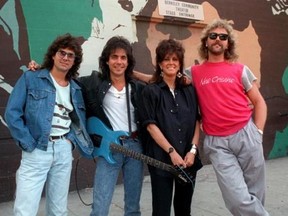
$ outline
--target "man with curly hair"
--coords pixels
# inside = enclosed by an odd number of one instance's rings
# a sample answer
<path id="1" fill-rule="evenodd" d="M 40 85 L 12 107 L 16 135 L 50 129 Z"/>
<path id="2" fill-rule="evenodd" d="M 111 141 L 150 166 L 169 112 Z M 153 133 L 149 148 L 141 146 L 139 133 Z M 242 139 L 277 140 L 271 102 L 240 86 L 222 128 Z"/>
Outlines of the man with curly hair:
<path id="1" fill-rule="evenodd" d="M 93 144 L 85 128 L 86 122 L 85 104 L 82 95 L 81 88 L 71 79 L 78 75 L 78 71 L 82 58 L 82 49 L 76 38 L 69 34 L 65 34 L 56 38 L 48 49 L 42 65 L 40 69 L 34 72 L 30 71 L 25 72 L 18 80 L 9 98 L 5 114 L 5 119 L 10 130 L 11 134 L 22 151 L 22 157 L 20 166 L 16 174 L 16 198 L 14 206 L 14 216 L 36 216 L 38 211 L 39 204 L 44 186 L 46 183 L 46 215 L 55 215 L 62 216 L 67 215 L 67 203 L 72 165 L 72 150 L 75 145 L 83 151 L 90 155 L 93 150 Z"/>

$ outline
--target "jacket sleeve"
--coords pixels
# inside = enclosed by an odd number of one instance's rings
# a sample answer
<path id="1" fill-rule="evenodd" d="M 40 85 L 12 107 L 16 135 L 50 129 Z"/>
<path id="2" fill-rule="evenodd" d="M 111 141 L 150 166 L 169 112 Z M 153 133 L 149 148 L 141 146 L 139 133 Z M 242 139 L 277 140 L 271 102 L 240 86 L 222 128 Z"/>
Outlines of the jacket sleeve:
<path id="1" fill-rule="evenodd" d="M 91 75 L 82 77 L 81 76 L 78 80 L 80 88 L 81 86 L 83 97 L 85 104 L 87 112 L 87 116 L 95 116 L 98 108 L 99 106 L 99 98 L 97 98 L 99 94 L 98 95 L 99 87 L 100 83 L 99 72 L 95 71 L 93 71 Z"/>
<path id="2" fill-rule="evenodd" d="M 7 104 L 5 112 L 5 120 L 7 124 L 11 134 L 13 138 L 17 141 L 17 144 L 22 150 L 31 151 L 34 149 L 29 149 L 29 146 L 36 146 L 30 144 L 35 143 L 35 141 L 25 123 L 25 119 L 24 115 L 26 103 L 27 91 L 27 85 L 25 79 L 25 72 L 19 79 L 14 87 Z"/>

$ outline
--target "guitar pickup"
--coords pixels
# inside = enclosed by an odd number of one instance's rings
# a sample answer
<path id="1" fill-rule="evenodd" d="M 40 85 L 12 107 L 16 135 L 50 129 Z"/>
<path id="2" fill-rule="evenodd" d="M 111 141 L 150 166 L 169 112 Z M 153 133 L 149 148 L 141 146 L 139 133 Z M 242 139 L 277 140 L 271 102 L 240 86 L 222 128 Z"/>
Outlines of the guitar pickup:
<path id="1" fill-rule="evenodd" d="M 100 148 L 101 142 L 103 137 L 99 135 L 95 134 L 89 134 L 90 137 L 93 143 L 93 146 L 99 148 Z"/>

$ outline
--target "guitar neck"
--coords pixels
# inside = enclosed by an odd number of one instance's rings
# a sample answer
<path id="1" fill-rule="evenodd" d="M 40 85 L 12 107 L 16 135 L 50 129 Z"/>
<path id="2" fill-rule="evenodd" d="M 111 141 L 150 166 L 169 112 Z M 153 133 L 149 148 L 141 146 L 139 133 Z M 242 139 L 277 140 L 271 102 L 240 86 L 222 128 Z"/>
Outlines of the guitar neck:
<path id="1" fill-rule="evenodd" d="M 171 165 L 164 163 L 155 159 L 135 151 L 127 149 L 124 147 L 120 145 L 113 143 L 111 143 L 110 146 L 110 150 L 120 153 L 124 155 L 132 158 L 138 160 L 155 167 L 157 168 L 171 172 L 175 172 L 175 168 Z"/>

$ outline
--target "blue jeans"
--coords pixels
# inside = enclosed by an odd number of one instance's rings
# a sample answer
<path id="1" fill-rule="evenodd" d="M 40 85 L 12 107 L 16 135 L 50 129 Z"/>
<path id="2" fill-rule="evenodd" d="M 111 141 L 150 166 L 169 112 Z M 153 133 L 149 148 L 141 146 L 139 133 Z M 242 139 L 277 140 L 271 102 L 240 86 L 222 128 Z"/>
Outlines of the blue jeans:
<path id="1" fill-rule="evenodd" d="M 113 153 L 113 158 L 118 162 L 115 164 L 109 164 L 104 158 L 100 157 L 97 160 L 97 164 L 94 181 L 93 196 L 93 200 L 92 211 L 90 216 L 108 216 L 109 212 L 110 205 L 112 200 L 113 194 L 118 177 L 121 169 L 122 170 L 124 187 L 124 200 L 125 204 L 124 209 L 124 216 L 140 216 L 140 198 L 142 189 L 143 175 L 143 163 L 134 159 L 125 156 L 119 153 Z M 142 146 L 138 140 L 131 139 L 127 139 L 122 141 L 123 146 L 128 149 L 138 152 L 142 153 Z"/>
<path id="2" fill-rule="evenodd" d="M 47 151 L 43 151 L 38 149 L 33 150 L 31 153 L 22 151 L 22 157 L 20 166 L 16 174 L 16 198 L 14 206 L 14 216 L 36 216 L 38 211 L 39 204 L 44 186 L 46 182 L 46 216 L 63 216 L 67 215 L 67 202 L 73 158 L 72 153 L 72 144 L 65 139 L 60 139 L 53 142 L 49 141 Z"/>

